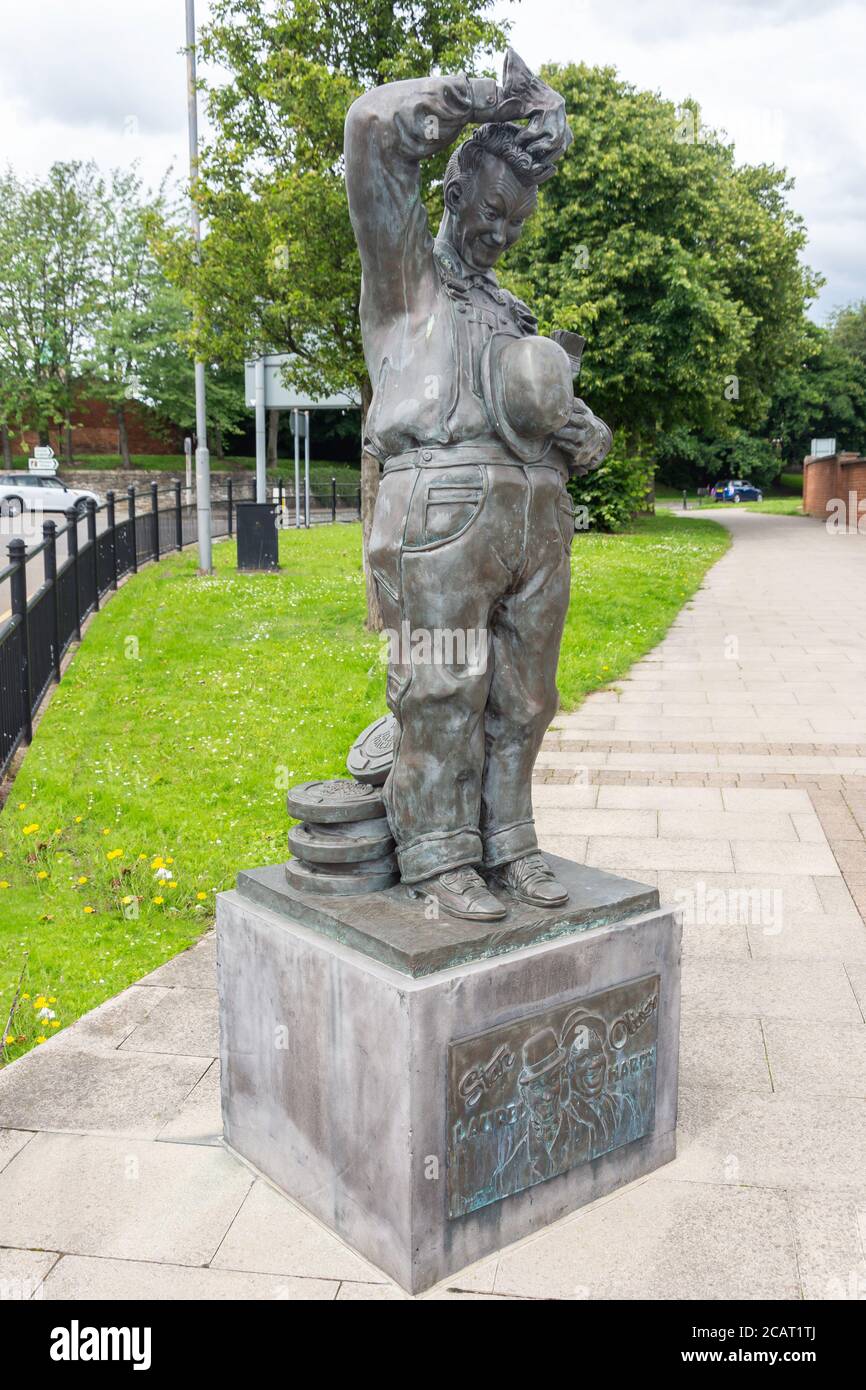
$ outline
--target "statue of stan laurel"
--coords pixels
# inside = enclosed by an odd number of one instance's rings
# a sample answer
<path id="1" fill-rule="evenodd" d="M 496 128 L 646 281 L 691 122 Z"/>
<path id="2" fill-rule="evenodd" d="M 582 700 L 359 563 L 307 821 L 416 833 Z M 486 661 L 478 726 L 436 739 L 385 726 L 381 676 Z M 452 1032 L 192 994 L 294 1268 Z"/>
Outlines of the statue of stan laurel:
<path id="1" fill-rule="evenodd" d="M 384 467 L 368 555 L 392 645 L 387 695 L 398 726 L 385 800 L 403 882 L 457 917 L 493 922 L 507 914 L 503 896 L 543 909 L 559 908 L 569 897 L 538 850 L 531 799 L 531 774 L 545 731 L 557 708 L 556 667 L 568 602 L 574 511 L 566 486 L 569 472 L 584 473 L 605 458 L 612 435 L 572 390 L 582 340 L 573 334 L 540 337 L 531 309 L 499 286 L 493 268 L 536 208 L 537 190 L 572 142 L 562 99 L 508 50 L 501 82 L 459 74 L 390 83 L 367 92 L 352 105 L 346 120 L 345 155 L 349 207 L 362 261 L 361 321 L 366 362 L 374 388 L 365 442 Z M 470 123 L 478 127 L 451 154 L 444 177 L 445 215 L 434 242 L 420 195 L 420 162 L 444 150 Z"/>

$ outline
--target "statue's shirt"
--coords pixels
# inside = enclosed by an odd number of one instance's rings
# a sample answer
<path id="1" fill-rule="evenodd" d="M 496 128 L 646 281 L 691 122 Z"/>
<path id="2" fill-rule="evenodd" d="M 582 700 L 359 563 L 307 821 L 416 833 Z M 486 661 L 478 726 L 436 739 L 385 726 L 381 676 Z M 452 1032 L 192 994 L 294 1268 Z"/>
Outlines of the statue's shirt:
<path id="1" fill-rule="evenodd" d="M 484 345 L 494 330 L 520 336 L 536 332 L 536 322 L 528 308 L 499 285 L 493 272 L 479 273 L 466 266 L 448 241 L 433 241 L 420 195 L 420 161 L 449 146 L 467 122 L 484 119 L 484 110 L 497 100 L 494 81 L 458 76 L 392 83 L 368 92 L 351 107 L 346 125 L 346 163 L 349 206 L 362 260 L 361 323 L 366 362 L 374 393 L 367 420 L 367 446 L 384 459 L 421 444 L 446 445 L 497 438 L 484 405 L 479 369 Z"/>

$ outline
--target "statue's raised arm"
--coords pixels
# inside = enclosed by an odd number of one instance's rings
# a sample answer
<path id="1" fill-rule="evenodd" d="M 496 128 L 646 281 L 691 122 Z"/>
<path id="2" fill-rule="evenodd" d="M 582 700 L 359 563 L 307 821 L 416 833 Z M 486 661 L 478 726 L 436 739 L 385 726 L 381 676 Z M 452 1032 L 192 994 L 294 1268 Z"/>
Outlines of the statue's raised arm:
<path id="1" fill-rule="evenodd" d="M 410 312 L 425 304 L 431 276 L 435 274 L 430 255 L 432 244 L 426 211 L 420 199 L 420 162 L 448 148 L 468 124 L 528 120 L 516 141 L 536 185 L 552 175 L 555 163 L 571 141 L 563 97 L 533 75 L 514 51 L 507 51 L 501 84 L 490 78 L 471 78 L 464 75 L 435 76 L 390 83 L 364 93 L 349 109 L 345 127 L 345 168 L 350 213 L 362 261 L 363 283 L 363 316 L 372 331 L 376 318 Z"/>

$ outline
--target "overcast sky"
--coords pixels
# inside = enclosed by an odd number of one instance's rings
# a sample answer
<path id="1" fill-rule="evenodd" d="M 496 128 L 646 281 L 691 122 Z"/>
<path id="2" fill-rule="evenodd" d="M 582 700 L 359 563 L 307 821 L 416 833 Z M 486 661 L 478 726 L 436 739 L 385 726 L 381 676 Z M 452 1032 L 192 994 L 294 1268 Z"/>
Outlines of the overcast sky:
<path id="1" fill-rule="evenodd" d="M 677 101 L 691 95 L 701 104 L 706 124 L 726 129 L 741 160 L 783 163 L 796 180 L 792 203 L 805 216 L 810 236 L 808 261 L 828 279 L 814 314 L 821 320 L 834 306 L 866 296 L 866 126 L 862 106 L 866 11 L 863 0 L 566 0 L 503 1 L 500 11 L 514 20 L 512 44 L 533 67 L 549 59 L 615 65 L 627 80 Z M 139 159 L 146 178 L 155 183 L 170 164 L 182 175 L 187 166 L 184 60 L 184 0 L 146 0 L 136 5 L 103 0 L 0 0 L 0 161 L 22 174 L 42 174 L 54 159 L 92 158 L 105 168 Z M 197 0 L 199 18 L 206 13 L 205 0 Z"/>

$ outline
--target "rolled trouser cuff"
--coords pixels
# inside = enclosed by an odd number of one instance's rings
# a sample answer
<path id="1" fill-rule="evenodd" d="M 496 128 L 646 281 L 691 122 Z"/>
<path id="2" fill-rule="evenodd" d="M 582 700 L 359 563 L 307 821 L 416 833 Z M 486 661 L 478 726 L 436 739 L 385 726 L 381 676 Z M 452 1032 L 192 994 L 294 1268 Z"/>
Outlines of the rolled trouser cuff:
<path id="1" fill-rule="evenodd" d="M 482 858 L 482 842 L 479 832 L 466 827 L 455 831 L 428 836 L 416 843 L 398 848 L 398 861 L 403 883 L 415 884 L 446 871 L 469 865 L 480 865 Z"/>
<path id="2" fill-rule="evenodd" d="M 533 820 L 528 820 L 484 834 L 483 864 L 487 869 L 508 863 L 538 850 L 538 843 Z"/>

